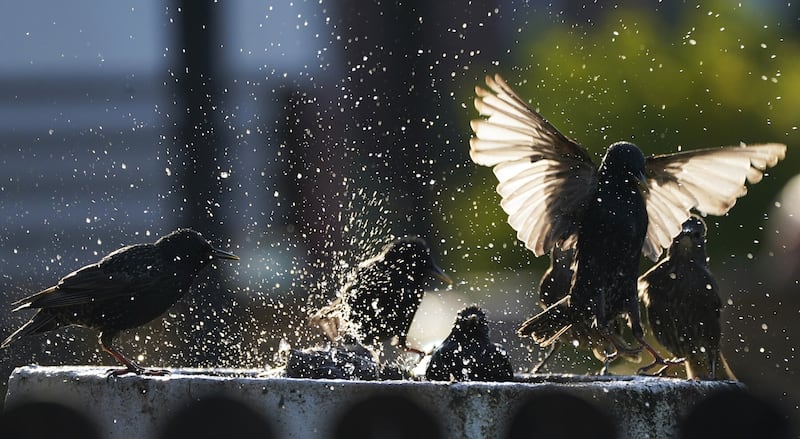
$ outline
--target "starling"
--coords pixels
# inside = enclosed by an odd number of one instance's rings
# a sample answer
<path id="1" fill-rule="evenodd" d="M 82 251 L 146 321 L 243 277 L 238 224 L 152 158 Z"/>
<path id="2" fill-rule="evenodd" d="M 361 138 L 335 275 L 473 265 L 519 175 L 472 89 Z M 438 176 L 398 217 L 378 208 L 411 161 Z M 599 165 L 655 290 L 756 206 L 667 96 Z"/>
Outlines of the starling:
<path id="1" fill-rule="evenodd" d="M 492 343 L 489 336 L 489 330 L 486 314 L 475 304 L 459 311 L 452 330 L 445 340 L 432 353 L 426 372 L 426 378 L 430 380 L 445 381 L 451 380 L 458 381 L 508 381 L 513 379 L 513 370 L 506 353 L 500 345 Z"/>
<path id="2" fill-rule="evenodd" d="M 663 260 L 639 278 L 639 293 L 651 328 L 656 339 L 675 356 L 685 358 L 687 377 L 691 379 L 715 379 L 722 378 L 736 380 L 720 349 L 721 328 L 720 323 L 721 300 L 718 294 L 717 284 L 708 267 L 705 247 L 706 225 L 700 217 L 693 216 L 683 224 L 682 231 L 674 240 Z"/>
<path id="3" fill-rule="evenodd" d="M 475 163 L 492 167 L 499 182 L 497 189 L 502 198 L 501 204 L 518 236 L 537 257 L 557 246 L 562 249 L 575 248 L 574 273 L 569 295 L 526 322 L 533 339 L 542 346 L 550 345 L 577 323 L 589 323 L 622 354 L 633 353 L 641 348 L 631 349 L 610 336 L 609 323 L 626 314 L 634 336 L 660 364 L 668 364 L 643 338 L 637 295 L 637 282 L 640 252 L 654 261 L 680 231 L 692 209 L 711 215 L 724 215 L 746 191 L 745 182 L 754 183 L 760 181 L 766 168 L 773 166 L 785 156 L 786 145 L 776 143 L 700 150 L 645 157 L 636 145 L 620 141 L 609 146 L 599 167 L 594 164 L 585 148 L 561 133 L 520 98 L 499 75 L 485 78 L 489 90 L 476 86 L 475 107 L 484 118 L 470 122 L 475 135 L 471 140 L 470 156 Z"/>
<path id="4" fill-rule="evenodd" d="M 312 315 L 309 320 L 311 325 L 319 327 L 329 339 L 335 340 L 344 332 L 348 332 L 346 325 L 351 325 L 366 343 L 372 345 L 380 341 L 396 338 L 400 346 L 406 347 L 406 337 L 415 314 L 423 297 L 426 273 L 435 276 L 449 284 L 453 283 L 434 262 L 430 250 L 424 240 L 414 237 L 404 237 L 396 240 L 385 246 L 380 254 L 359 264 L 350 281 L 346 283 L 335 300 Z"/>
<path id="5" fill-rule="evenodd" d="M 569 294 L 573 275 L 572 266 L 575 252 L 571 249 L 563 250 L 555 245 L 550 254 L 551 260 L 550 265 L 543 275 L 539 287 L 539 304 L 542 309 L 546 309 L 563 299 Z M 608 373 L 609 360 L 616 358 L 616 352 L 610 353 L 606 351 L 614 347 L 600 334 L 598 330 L 585 322 L 575 322 L 572 327 L 550 345 L 550 349 L 532 370 L 533 373 L 539 373 L 544 366 L 562 345 L 577 342 L 577 346 L 588 347 L 597 359 L 604 362 L 604 366 L 600 373 L 604 374 Z M 522 337 L 531 337 L 531 326 L 528 320 L 522 324 L 518 330 L 518 335 Z M 616 321 L 609 336 L 616 336 L 620 329 L 620 321 Z"/>
<path id="6" fill-rule="evenodd" d="M 21 337 L 51 331 L 65 326 L 76 325 L 99 330 L 99 342 L 102 349 L 114 357 L 125 369 L 111 371 L 114 376 L 127 373 L 144 374 L 165 374 L 165 371 L 148 370 L 143 368 L 124 356 L 112 346 L 112 342 L 120 331 L 141 326 L 161 315 L 186 293 L 199 273 L 216 258 L 238 260 L 237 256 L 215 248 L 195 230 L 180 229 L 161 238 L 154 243 L 140 244 L 123 247 L 109 254 L 96 263 L 88 265 L 73 272 L 59 280 L 58 284 L 13 303 L 15 310 L 38 309 L 37 313 L 24 325 L 4 340 L 0 348 L 4 348 Z"/>
<path id="7" fill-rule="evenodd" d="M 336 345 L 322 348 L 313 348 L 301 350 L 290 349 L 286 363 L 285 372 L 286 377 L 294 378 L 364 380 L 376 380 L 380 378 L 381 371 L 377 355 L 366 347 L 360 344 L 355 338 L 348 334 L 339 339 Z"/>

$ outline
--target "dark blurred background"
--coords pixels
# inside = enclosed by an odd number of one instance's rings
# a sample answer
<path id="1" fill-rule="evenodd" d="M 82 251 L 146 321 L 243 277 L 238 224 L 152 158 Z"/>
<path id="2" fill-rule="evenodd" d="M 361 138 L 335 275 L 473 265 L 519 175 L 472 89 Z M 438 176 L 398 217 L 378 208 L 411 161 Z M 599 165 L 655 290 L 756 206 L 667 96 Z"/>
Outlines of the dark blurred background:
<path id="1" fill-rule="evenodd" d="M 446 334 L 457 308 L 472 302 L 484 305 L 494 323 L 494 337 L 508 346 L 519 369 L 527 369 L 541 353 L 514 335 L 514 328 L 535 309 L 536 285 L 548 258 L 534 258 L 516 239 L 501 209 L 490 169 L 473 166 L 468 157 L 473 88 L 488 73 L 499 72 L 552 123 L 599 155 L 614 140 L 631 140 L 648 153 L 769 141 L 788 143 L 788 156 L 725 217 L 707 218 L 712 269 L 716 274 L 725 300 L 724 350 L 736 374 L 753 390 L 777 402 L 795 419 L 800 412 L 800 378 L 797 374 L 800 256 L 800 180 L 789 181 L 800 169 L 796 148 L 800 115 L 800 9 L 793 2 L 763 1 L 685 3 L 644 0 L 601 5 L 590 2 L 483 1 L 333 2 L 90 1 L 62 2 L 44 0 L 14 4 L 0 18 L 3 61 L 0 65 L 0 333 L 4 337 L 30 316 L 10 313 L 13 301 L 53 284 L 58 278 L 125 244 L 152 241 L 177 227 L 190 226 L 243 259 L 237 266 L 220 265 L 163 319 L 121 337 L 121 350 L 152 366 L 262 367 L 269 364 L 281 338 L 295 345 L 314 342 L 303 326 L 308 310 L 334 295 L 344 273 L 395 235 L 416 234 L 427 239 L 456 286 L 429 294 L 416 322 L 417 344 L 428 345 Z M 26 364 L 113 364 L 97 349 L 93 332 L 77 328 L 26 340 L 0 352 L 0 391 L 14 367 Z M 585 373 L 600 368 L 585 352 L 562 352 L 551 370 Z"/>

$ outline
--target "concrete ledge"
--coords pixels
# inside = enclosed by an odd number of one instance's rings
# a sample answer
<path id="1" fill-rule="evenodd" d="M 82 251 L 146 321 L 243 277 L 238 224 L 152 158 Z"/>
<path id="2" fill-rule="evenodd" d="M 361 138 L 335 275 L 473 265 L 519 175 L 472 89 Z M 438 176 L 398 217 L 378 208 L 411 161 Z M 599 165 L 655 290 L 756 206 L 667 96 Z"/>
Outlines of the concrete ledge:
<path id="1" fill-rule="evenodd" d="M 555 393 L 575 396 L 587 401 L 608 415 L 621 437 L 640 437 L 661 438 L 672 437 L 679 418 L 712 391 L 744 388 L 741 384 L 730 382 L 701 382 L 673 379 L 623 376 L 619 377 L 599 377 L 560 375 L 519 377 L 520 382 L 498 383 L 444 383 L 397 381 L 376 382 L 274 378 L 260 378 L 255 370 L 216 369 L 212 370 L 180 369 L 165 377 L 124 376 L 107 378 L 105 367 L 41 367 L 29 366 L 15 369 L 9 380 L 6 411 L 30 401 L 58 402 L 86 414 L 97 424 L 102 435 L 109 438 L 156 437 L 167 421 L 191 402 L 214 396 L 224 396 L 249 406 L 264 417 L 277 437 L 294 438 L 332 437 L 338 421 L 344 418 L 354 404 L 379 395 L 390 395 L 405 398 L 427 412 L 440 427 L 443 437 L 458 438 L 499 438 L 505 436 L 512 418 L 525 400 L 535 396 Z M 399 418 L 398 423 L 416 421 Z"/>

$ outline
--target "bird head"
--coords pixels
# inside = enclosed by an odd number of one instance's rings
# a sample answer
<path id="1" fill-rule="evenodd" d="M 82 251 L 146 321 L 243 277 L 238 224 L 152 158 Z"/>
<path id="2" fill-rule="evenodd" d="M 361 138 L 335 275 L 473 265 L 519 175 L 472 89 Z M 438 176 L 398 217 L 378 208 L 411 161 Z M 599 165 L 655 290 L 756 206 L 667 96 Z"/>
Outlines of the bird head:
<path id="1" fill-rule="evenodd" d="M 706 226 L 703 220 L 699 216 L 693 215 L 683 223 L 681 232 L 674 238 L 673 243 L 670 249 L 670 254 L 678 253 L 688 255 L 698 251 L 703 252 L 703 260 L 704 258 L 704 251 L 706 236 Z"/>
<path id="2" fill-rule="evenodd" d="M 409 269 L 419 267 L 423 271 L 428 273 L 436 277 L 449 285 L 452 285 L 452 279 L 443 272 L 434 261 L 429 248 L 423 239 L 416 237 L 404 237 L 395 240 L 386 246 L 383 251 L 383 258 L 385 262 L 393 266 Z"/>
<path id="3" fill-rule="evenodd" d="M 489 329 L 486 314 L 481 308 L 476 305 L 471 305 L 458 312 L 455 323 L 455 327 L 458 328 L 460 333 L 473 339 L 476 334 L 487 337 Z"/>
<path id="4" fill-rule="evenodd" d="M 162 249 L 176 261 L 185 261 L 188 263 L 198 263 L 202 265 L 209 262 L 214 259 L 220 259 L 239 260 L 239 257 L 231 253 L 215 248 L 199 233 L 191 229 L 179 229 L 157 240 L 155 245 Z"/>
<path id="5" fill-rule="evenodd" d="M 617 142 L 609 146 L 602 162 L 601 168 L 601 172 L 609 173 L 615 175 L 624 176 L 626 183 L 631 186 L 635 187 L 643 193 L 647 192 L 645 159 L 641 151 L 636 145 L 626 142 Z"/>

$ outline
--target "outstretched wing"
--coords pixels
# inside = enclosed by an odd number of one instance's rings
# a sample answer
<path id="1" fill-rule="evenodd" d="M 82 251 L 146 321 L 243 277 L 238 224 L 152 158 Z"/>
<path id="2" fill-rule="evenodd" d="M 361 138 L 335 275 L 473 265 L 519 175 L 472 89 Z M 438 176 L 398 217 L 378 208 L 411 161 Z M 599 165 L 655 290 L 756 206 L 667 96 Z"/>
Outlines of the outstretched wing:
<path id="1" fill-rule="evenodd" d="M 695 209 L 703 214 L 723 215 L 734 205 L 737 199 L 747 193 L 746 182 L 753 184 L 762 180 L 764 170 L 775 165 L 785 157 L 786 145 L 775 143 L 699 150 L 647 157 L 646 161 L 648 190 L 646 197 L 649 225 L 643 249 L 644 255 L 656 261 L 664 248 L 668 247 L 681 229 L 681 225 L 690 217 L 690 210 Z"/>
<path id="2" fill-rule="evenodd" d="M 577 230 L 575 220 L 596 184 L 597 169 L 584 148 L 561 133 L 520 98 L 499 75 L 485 78 L 489 90 L 477 86 L 474 104 L 479 113 L 487 118 L 471 120 L 471 126 L 476 136 L 470 140 L 470 156 L 475 163 L 486 166 L 492 166 L 499 183 L 496 190 L 502 197 L 501 205 L 509 217 L 508 222 L 517 232 L 517 236 L 537 256 L 545 254 L 556 244 L 560 244 L 572 237 Z"/>

